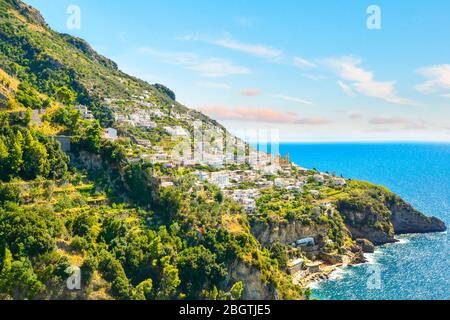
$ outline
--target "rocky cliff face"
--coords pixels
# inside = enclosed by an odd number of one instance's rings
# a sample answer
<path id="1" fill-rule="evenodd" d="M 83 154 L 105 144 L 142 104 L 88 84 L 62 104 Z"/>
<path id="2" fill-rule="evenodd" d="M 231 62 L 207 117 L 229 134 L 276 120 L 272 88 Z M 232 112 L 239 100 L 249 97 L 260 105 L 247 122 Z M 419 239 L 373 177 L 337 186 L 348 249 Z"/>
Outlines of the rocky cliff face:
<path id="1" fill-rule="evenodd" d="M 262 281 L 262 277 L 261 272 L 257 269 L 250 266 L 242 262 L 235 262 L 229 269 L 228 282 L 232 284 L 237 281 L 243 281 L 244 285 L 242 300 L 273 300 L 277 298 L 276 290 L 272 287 L 267 285 Z"/>
<path id="2" fill-rule="evenodd" d="M 278 242 L 285 244 L 290 244 L 300 239 L 308 237 L 313 237 L 316 241 L 320 241 L 327 232 L 327 227 L 323 225 L 307 225 L 303 224 L 299 221 L 294 221 L 289 223 L 273 224 L 260 221 L 252 223 L 251 233 L 258 239 L 262 246 L 266 247 L 273 243 Z"/>
<path id="3" fill-rule="evenodd" d="M 43 26 L 47 26 L 45 19 L 42 16 L 39 12 L 39 11 L 23 2 L 18 0 L 10 0 L 11 3 L 16 10 L 21 14 L 31 23 L 35 23 Z"/>
<path id="4" fill-rule="evenodd" d="M 442 232 L 446 230 L 445 223 L 437 218 L 433 217 L 428 217 L 416 210 L 409 204 L 397 196 L 391 195 L 386 195 L 382 198 L 378 199 L 376 206 L 372 205 L 361 205 L 360 203 L 352 201 L 340 201 L 337 206 L 339 211 L 343 216 L 346 224 L 354 239 L 366 239 L 377 245 L 395 242 L 394 236 L 397 234 Z"/>
<path id="5" fill-rule="evenodd" d="M 368 207 L 364 208 L 345 202 L 340 202 L 338 205 L 338 210 L 344 218 L 344 221 L 351 234 L 353 239 L 366 239 L 375 244 L 375 245 L 379 245 L 387 243 L 391 243 L 396 241 L 394 237 L 395 233 L 387 215 L 378 212 Z"/>
<path id="6" fill-rule="evenodd" d="M 419 233 L 443 232 L 446 230 L 446 226 L 444 222 L 435 217 L 428 217 L 416 210 L 409 204 L 405 202 L 397 197 L 386 204 L 392 212 L 391 220 L 395 233 L 396 234 Z"/>

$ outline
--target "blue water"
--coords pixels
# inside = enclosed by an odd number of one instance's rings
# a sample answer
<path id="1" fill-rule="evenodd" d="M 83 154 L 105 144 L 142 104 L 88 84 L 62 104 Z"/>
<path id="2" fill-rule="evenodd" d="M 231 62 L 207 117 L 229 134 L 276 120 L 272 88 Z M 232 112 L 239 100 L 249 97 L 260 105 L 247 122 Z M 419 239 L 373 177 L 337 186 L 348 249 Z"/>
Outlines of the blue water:
<path id="1" fill-rule="evenodd" d="M 280 144 L 280 152 L 283 156 L 288 151 L 292 161 L 304 167 L 342 174 L 348 178 L 366 180 L 386 186 L 424 213 L 441 218 L 450 226 L 450 144 L 393 143 L 385 144 L 341 143 L 343 144 Z M 362 299 L 366 300 L 381 299 L 445 299 L 450 300 L 450 249 L 448 233 L 422 235 L 409 235 L 399 237 L 400 243 L 380 247 L 375 253 L 369 256 L 370 263 L 341 269 L 334 273 L 330 279 L 317 284 L 313 290 L 313 296 L 320 299 Z"/>

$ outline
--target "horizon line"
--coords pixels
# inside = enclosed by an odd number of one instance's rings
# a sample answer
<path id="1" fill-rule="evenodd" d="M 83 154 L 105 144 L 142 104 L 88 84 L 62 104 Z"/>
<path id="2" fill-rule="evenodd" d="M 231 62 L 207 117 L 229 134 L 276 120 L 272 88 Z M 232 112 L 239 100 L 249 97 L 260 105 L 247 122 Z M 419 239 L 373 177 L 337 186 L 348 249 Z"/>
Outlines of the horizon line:
<path id="1" fill-rule="evenodd" d="M 337 143 L 335 144 L 344 143 L 371 143 L 375 144 L 384 143 L 410 143 L 415 144 L 413 143 L 420 144 L 450 144 L 450 140 L 287 140 L 283 141 L 279 141 L 276 143 L 283 144 L 288 144 L 286 143 L 296 144 L 309 143 L 307 144 L 322 143 Z M 246 142 L 252 144 L 256 143 L 260 143 L 273 144 L 273 142 L 269 141 L 260 141 L 246 140 Z"/>

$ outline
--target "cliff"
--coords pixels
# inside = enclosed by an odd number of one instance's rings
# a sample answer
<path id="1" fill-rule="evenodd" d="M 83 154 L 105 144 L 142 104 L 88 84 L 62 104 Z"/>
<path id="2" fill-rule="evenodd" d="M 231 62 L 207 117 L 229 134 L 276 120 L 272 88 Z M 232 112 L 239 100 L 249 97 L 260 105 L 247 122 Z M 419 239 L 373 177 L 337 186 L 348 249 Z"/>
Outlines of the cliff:
<path id="1" fill-rule="evenodd" d="M 268 223 L 261 221 L 253 221 L 251 232 L 258 240 L 262 246 L 267 247 L 272 244 L 278 242 L 285 244 L 290 244 L 302 238 L 311 237 L 315 239 L 320 244 L 328 231 L 325 225 L 306 225 L 296 219 L 296 221 L 281 223 Z"/>
<path id="2" fill-rule="evenodd" d="M 442 232 L 446 231 L 446 226 L 444 222 L 435 217 L 428 217 L 415 209 L 409 204 L 398 197 L 395 197 L 395 200 L 387 203 L 387 205 L 391 211 L 391 220 L 395 234 L 422 233 Z"/>
<path id="3" fill-rule="evenodd" d="M 366 239 L 378 245 L 395 242 L 395 235 L 409 233 L 421 233 L 442 232 L 446 230 L 446 226 L 444 222 L 435 217 L 428 217 L 414 208 L 402 199 L 385 188 L 361 182 L 354 182 L 353 189 L 348 196 L 337 201 L 336 205 L 338 210 L 344 218 L 345 223 L 352 235 L 352 239 Z"/>

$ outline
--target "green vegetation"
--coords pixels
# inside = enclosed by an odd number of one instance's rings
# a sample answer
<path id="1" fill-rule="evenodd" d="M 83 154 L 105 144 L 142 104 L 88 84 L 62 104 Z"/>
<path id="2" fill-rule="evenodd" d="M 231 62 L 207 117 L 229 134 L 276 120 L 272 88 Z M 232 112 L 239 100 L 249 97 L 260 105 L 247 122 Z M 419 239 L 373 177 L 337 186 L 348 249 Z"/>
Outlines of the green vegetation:
<path id="1" fill-rule="evenodd" d="M 372 227 L 388 234 L 393 235 L 394 231 L 391 222 L 391 211 L 388 206 L 388 202 L 395 201 L 396 197 L 394 194 L 385 187 L 377 186 L 367 182 L 355 181 L 351 181 L 347 192 L 338 196 L 337 199 L 337 208 L 344 216 L 346 224 L 351 226 L 355 225 Z M 347 214 L 348 211 L 355 212 L 364 212 L 365 214 L 363 221 L 356 220 Z"/>
<path id="2" fill-rule="evenodd" d="M 47 178 L 58 179 L 64 176 L 67 172 L 67 156 L 61 150 L 58 144 L 54 140 L 43 136 L 31 128 L 11 123 L 8 114 L 0 112 L 0 179 L 6 181 L 16 177 L 19 177 L 25 180 L 33 180 L 40 176 Z"/>
<path id="3" fill-rule="evenodd" d="M 188 172 L 140 162 L 129 163 L 122 145 L 101 139 L 102 129 L 98 121 L 84 121 L 71 105 L 62 105 L 43 118 L 52 126 L 59 126 L 64 133 L 71 137 L 71 157 L 64 155 L 55 139 L 44 136 L 27 121 L 12 121 L 7 113 L 1 113 L 0 148 L 1 165 L 0 190 L 0 250 L 1 254 L 0 293 L 3 299 L 53 299 L 57 298 L 140 299 L 239 299 L 243 296 L 245 279 L 229 277 L 231 265 L 242 264 L 259 271 L 262 281 L 285 298 L 301 298 L 304 294 L 300 287 L 293 285 L 289 277 L 280 268 L 279 258 L 262 248 L 250 232 L 250 227 L 239 206 L 226 199 L 216 187 L 209 185 L 196 186 Z M 69 266 L 79 266 L 82 272 L 83 290 L 73 292 L 65 289 L 65 281 L 69 275 Z M 175 183 L 173 187 L 160 189 L 156 176 L 171 176 Z"/>

